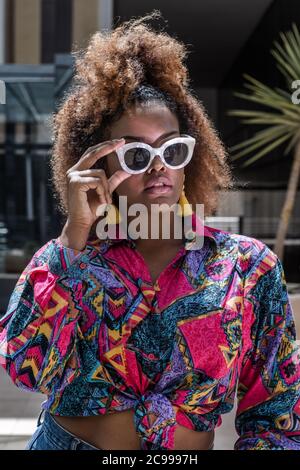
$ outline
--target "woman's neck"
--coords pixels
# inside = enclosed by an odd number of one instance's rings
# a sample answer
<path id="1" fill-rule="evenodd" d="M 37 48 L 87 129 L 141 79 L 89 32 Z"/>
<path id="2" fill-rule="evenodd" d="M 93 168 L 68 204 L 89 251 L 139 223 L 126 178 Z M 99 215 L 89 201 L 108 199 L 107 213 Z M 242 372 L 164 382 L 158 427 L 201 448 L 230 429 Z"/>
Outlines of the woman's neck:
<path id="1" fill-rule="evenodd" d="M 183 218 L 173 213 L 175 212 L 171 212 L 164 218 L 161 213 L 157 218 L 146 217 L 140 219 L 139 229 L 140 237 L 134 237 L 136 245 L 139 249 L 141 248 L 146 251 L 162 249 L 173 247 L 178 247 L 182 246 L 184 242 L 183 223 Z M 129 235 L 132 235 L 132 228 L 130 224 L 136 217 L 128 217 L 128 229 Z M 136 228 L 135 223 L 133 228 Z"/>

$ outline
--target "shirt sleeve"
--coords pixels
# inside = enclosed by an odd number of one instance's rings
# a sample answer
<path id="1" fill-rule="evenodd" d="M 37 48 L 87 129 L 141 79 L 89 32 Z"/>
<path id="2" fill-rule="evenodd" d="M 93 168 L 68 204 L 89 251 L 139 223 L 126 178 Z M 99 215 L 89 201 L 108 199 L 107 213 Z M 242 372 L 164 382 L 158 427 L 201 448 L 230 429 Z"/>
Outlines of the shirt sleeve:
<path id="1" fill-rule="evenodd" d="M 83 276 L 88 254 L 87 246 L 83 251 L 74 250 L 63 246 L 58 238 L 50 240 L 36 252 L 21 274 L 10 297 L 7 310 L 0 320 L 0 362 L 17 386 L 24 389 L 48 394 L 63 388 L 79 375 L 80 361 L 77 352 L 76 344 L 81 334 L 78 322 L 81 311 Z"/>
<path id="2" fill-rule="evenodd" d="M 281 262 L 275 254 L 270 250 L 270 254 L 266 256 L 245 283 L 246 289 L 244 311 L 249 321 L 249 336 L 250 340 L 245 354 L 242 360 L 237 392 L 237 411 L 235 419 L 235 426 L 239 437 L 234 446 L 234 450 L 300 450 L 300 351 L 296 339 L 295 323 L 291 305 L 288 296 L 285 276 Z"/>

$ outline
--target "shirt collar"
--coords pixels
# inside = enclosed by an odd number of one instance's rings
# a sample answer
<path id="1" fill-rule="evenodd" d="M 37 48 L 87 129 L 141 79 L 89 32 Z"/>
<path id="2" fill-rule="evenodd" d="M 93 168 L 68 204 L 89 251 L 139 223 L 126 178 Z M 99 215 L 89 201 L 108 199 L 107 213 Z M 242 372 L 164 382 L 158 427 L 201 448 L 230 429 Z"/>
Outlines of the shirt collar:
<path id="1" fill-rule="evenodd" d="M 218 246 L 218 241 L 216 235 L 216 229 L 209 227 L 203 223 L 202 219 L 193 211 L 191 205 L 188 214 L 183 215 L 184 218 L 191 217 L 188 221 L 183 221 L 187 227 L 192 227 L 191 230 L 184 233 L 184 248 L 187 250 L 201 249 L 207 237 L 211 241 L 215 248 Z M 113 208 L 113 212 L 108 211 L 107 224 L 114 230 L 110 231 L 115 235 L 111 236 L 108 235 L 106 239 L 102 240 L 97 237 L 90 241 L 93 246 L 99 245 L 99 250 L 103 253 L 107 251 L 111 246 L 125 241 L 127 243 L 133 248 L 135 247 L 135 240 L 130 237 L 123 228 L 119 212 L 116 206 L 112 204 Z"/>

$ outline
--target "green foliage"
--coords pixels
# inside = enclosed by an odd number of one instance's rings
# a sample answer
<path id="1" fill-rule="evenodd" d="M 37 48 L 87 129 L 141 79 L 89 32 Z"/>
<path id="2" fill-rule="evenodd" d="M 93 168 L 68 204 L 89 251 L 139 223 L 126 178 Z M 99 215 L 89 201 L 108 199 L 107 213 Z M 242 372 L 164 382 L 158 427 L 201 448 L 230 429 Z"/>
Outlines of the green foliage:
<path id="1" fill-rule="evenodd" d="M 264 109 L 254 110 L 237 109 L 228 111 L 229 115 L 242 118 L 240 122 L 251 125 L 263 125 L 263 130 L 256 132 L 254 136 L 230 148 L 234 155 L 230 158 L 233 161 L 250 154 L 253 155 L 242 166 L 246 167 L 264 156 L 277 147 L 285 142 L 287 143 L 283 154 L 287 156 L 300 139 L 300 105 L 292 103 L 292 94 L 295 90 L 291 84 L 296 80 L 300 80 L 300 35 L 296 25 L 292 24 L 292 30 L 285 33 L 280 33 L 282 44 L 276 41 L 274 43 L 274 47 L 271 52 L 275 59 L 277 67 L 284 76 L 287 83 L 287 90 L 283 90 L 279 88 L 272 89 L 266 85 L 247 74 L 242 75 L 247 80 L 244 84 L 245 88 L 251 92 L 247 93 L 241 93 L 235 92 L 234 95 L 238 97 L 262 106 Z"/>

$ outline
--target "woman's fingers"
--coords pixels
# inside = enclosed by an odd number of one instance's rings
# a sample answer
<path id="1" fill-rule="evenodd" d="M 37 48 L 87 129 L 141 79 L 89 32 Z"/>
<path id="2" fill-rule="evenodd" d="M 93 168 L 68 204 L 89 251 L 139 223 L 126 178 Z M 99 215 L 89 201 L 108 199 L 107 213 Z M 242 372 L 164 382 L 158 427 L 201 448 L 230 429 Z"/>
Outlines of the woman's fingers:
<path id="1" fill-rule="evenodd" d="M 75 175 L 73 174 L 69 182 L 70 188 L 76 191 L 82 192 L 86 192 L 91 189 L 95 189 L 99 195 L 102 200 L 102 202 L 106 202 L 106 192 L 104 186 L 103 186 L 101 178 L 97 177 L 80 176 L 79 174 Z"/>
<path id="2" fill-rule="evenodd" d="M 131 176 L 133 175 L 122 170 L 117 170 L 108 180 L 109 190 L 110 194 L 125 180 Z"/>
<path id="3" fill-rule="evenodd" d="M 90 148 L 85 152 L 77 163 L 67 171 L 66 175 L 68 183 L 68 187 L 69 215 L 70 219 L 75 220 L 82 225 L 91 226 L 97 217 L 97 210 L 98 204 L 111 204 L 113 192 L 121 182 L 133 175 L 122 170 L 118 170 L 108 179 L 104 169 L 100 168 L 90 168 L 95 164 L 97 160 L 114 151 L 115 149 L 124 144 L 125 140 L 123 139 L 118 142 L 109 141 Z M 91 192 L 88 190 L 95 190 Z"/>
<path id="4" fill-rule="evenodd" d="M 110 204 L 111 198 L 111 196 L 109 192 L 109 186 L 107 178 L 104 170 L 102 169 L 90 169 L 86 170 L 72 172 L 83 177 L 89 176 L 87 177 L 92 177 L 92 176 L 96 177 L 100 179 L 99 184 L 101 183 L 103 187 L 106 199 Z M 95 188 L 97 193 L 100 197 L 103 193 L 103 192 L 101 188 L 97 187 L 98 188 Z"/>
<path id="5" fill-rule="evenodd" d="M 95 146 L 90 148 L 84 153 L 76 164 L 71 168 L 67 171 L 79 171 L 83 170 L 88 169 L 94 165 L 97 161 L 115 150 L 115 149 L 124 144 L 125 140 L 123 139 L 119 141 L 113 141 L 103 142 Z"/>

